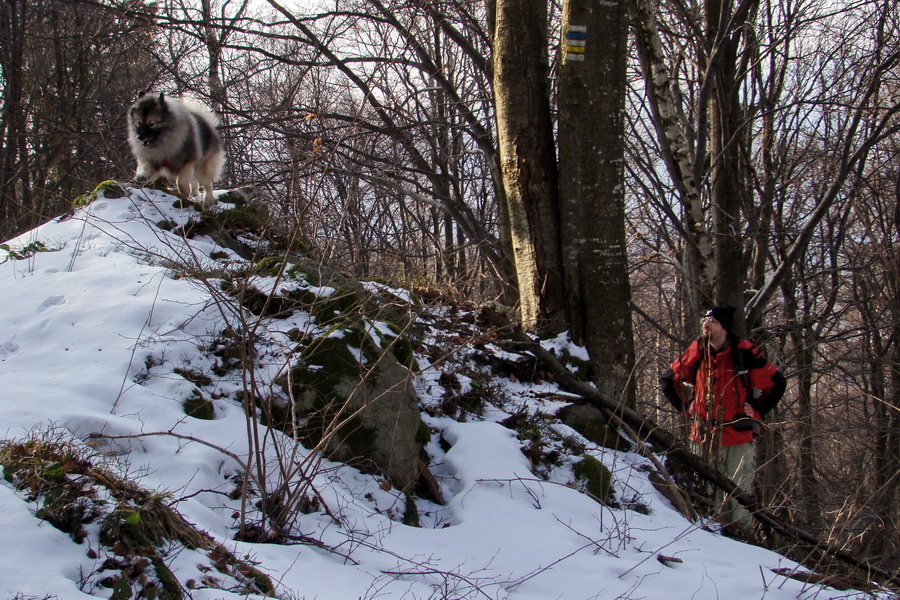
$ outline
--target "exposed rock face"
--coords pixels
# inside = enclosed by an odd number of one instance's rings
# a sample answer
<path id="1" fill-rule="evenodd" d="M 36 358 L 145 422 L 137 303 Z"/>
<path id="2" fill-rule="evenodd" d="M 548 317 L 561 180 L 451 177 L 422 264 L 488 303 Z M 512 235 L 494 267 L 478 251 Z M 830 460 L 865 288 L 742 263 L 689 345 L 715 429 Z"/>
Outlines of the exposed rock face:
<path id="1" fill-rule="evenodd" d="M 371 429 L 375 433 L 372 448 L 372 458 L 381 472 L 387 474 L 398 488 L 410 491 L 419 477 L 420 456 L 422 445 L 417 439 L 422 423 L 419 410 L 419 400 L 411 384 L 412 374 L 389 353 L 385 353 L 379 363 L 378 375 L 370 391 L 364 387 L 356 389 L 362 393 L 354 394 L 348 404 L 353 408 L 360 407 L 360 427 Z"/>
<path id="2" fill-rule="evenodd" d="M 258 277 L 278 278 L 277 292 L 259 290 L 248 284 L 231 290 L 251 313 L 279 319 L 298 310 L 306 311 L 317 325 L 328 327 L 328 332 L 312 339 L 297 334 L 301 360 L 281 385 L 290 389 L 293 406 L 280 407 L 271 424 L 296 433 L 307 447 L 316 447 L 328 457 L 386 477 L 394 487 L 410 493 L 420 483 L 420 493 L 440 502 L 440 489 L 429 473 L 422 458 L 422 447 L 430 440 L 430 432 L 421 419 L 418 398 L 413 385 L 414 354 L 410 338 L 401 332 L 410 326 L 412 319 L 408 306 L 396 305 L 388 298 L 372 293 L 360 283 L 308 258 L 292 255 L 267 257 L 255 264 L 254 273 Z"/>
<path id="3" fill-rule="evenodd" d="M 597 444 L 611 449 L 628 451 L 632 449 L 632 445 L 620 435 L 616 427 L 609 423 L 600 410 L 593 406 L 585 404 L 574 404 L 561 410 L 558 415 L 562 422 L 578 432 L 589 440 Z"/>
<path id="4" fill-rule="evenodd" d="M 412 385 L 413 373 L 398 360 L 393 351 L 395 338 L 383 338 L 359 326 L 335 331 L 314 341 L 303 353 L 303 364 L 292 373 L 295 408 L 301 419 L 301 435 L 308 444 L 317 444 L 331 458 L 352 464 L 364 470 L 383 474 L 399 489 L 411 491 L 421 476 L 420 453 L 428 432 L 419 414 L 418 398 Z"/>

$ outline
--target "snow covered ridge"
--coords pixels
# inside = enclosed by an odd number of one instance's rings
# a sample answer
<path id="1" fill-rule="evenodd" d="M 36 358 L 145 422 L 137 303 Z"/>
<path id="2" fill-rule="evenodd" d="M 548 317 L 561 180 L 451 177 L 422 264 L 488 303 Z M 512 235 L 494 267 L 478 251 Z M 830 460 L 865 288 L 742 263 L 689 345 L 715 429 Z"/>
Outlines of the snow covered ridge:
<path id="1" fill-rule="evenodd" d="M 0 368 L 5 482 L 0 487 L 0 521 L 6 540 L 0 547 L 0 598 L 240 598 L 416 599 L 767 598 L 865 598 L 871 594 L 835 590 L 786 578 L 798 565 L 772 552 L 724 538 L 682 518 L 647 480 L 647 461 L 631 451 L 601 448 L 553 418 L 573 400 L 550 382 L 532 377 L 497 377 L 491 369 L 491 359 L 517 361 L 479 333 L 469 310 L 451 305 L 407 305 L 404 330 L 417 338 L 410 358 L 421 418 L 427 426 L 424 456 L 440 497 L 402 494 L 384 475 L 328 460 L 274 427 L 263 399 L 290 412 L 293 372 L 307 339 L 339 331 L 333 320 L 342 310 L 331 286 L 256 263 L 240 248 L 266 248 L 248 226 L 232 245 L 204 227 L 203 216 L 160 191 L 110 188 L 67 218 L 52 221 L 0 247 Z M 68 528 L 52 515 L 53 493 L 39 489 L 39 480 L 81 486 L 82 519 Z M 277 490 L 281 504 L 292 508 L 278 544 L 252 542 L 263 498 L 272 505 Z M 181 539 L 171 529 L 154 544 L 155 556 L 139 555 L 138 532 L 152 520 L 194 525 L 199 532 Z M 592 498 L 575 470 L 590 455 L 611 473 L 608 497 Z M 384 348 L 400 340 L 394 324 L 363 316 L 372 344 Z M 415 302 L 409 292 L 370 282 L 364 286 L 398 306 Z M 302 300 L 311 307 L 260 305 L 251 301 L 276 295 Z M 552 344 L 578 354 L 562 337 Z M 251 345 L 233 343 L 253 332 Z"/>

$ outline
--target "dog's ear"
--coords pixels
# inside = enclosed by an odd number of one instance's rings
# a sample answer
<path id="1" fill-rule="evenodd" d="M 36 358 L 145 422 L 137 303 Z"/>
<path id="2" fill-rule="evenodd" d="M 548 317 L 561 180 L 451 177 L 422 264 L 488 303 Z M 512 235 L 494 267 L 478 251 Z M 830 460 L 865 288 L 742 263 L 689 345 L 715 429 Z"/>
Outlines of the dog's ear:
<path id="1" fill-rule="evenodd" d="M 147 92 L 146 90 L 141 90 L 138 95 L 138 99 L 139 99 L 145 96 Z"/>
<path id="2" fill-rule="evenodd" d="M 161 91 L 159 97 L 159 104 L 161 108 L 165 109 L 166 105 L 164 95 Z"/>

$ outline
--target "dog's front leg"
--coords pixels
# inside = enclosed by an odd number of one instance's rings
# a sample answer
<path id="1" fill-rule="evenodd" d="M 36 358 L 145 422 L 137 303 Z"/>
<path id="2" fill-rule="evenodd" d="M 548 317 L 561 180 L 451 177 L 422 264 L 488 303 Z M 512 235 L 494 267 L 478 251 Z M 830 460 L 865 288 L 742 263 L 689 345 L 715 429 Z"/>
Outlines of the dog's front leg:
<path id="1" fill-rule="evenodd" d="M 195 167 L 194 163 L 187 163 L 176 175 L 176 186 L 179 192 L 184 199 L 188 199 L 192 197 L 195 191 L 196 186 L 195 179 Z M 196 191 L 199 192 L 199 188 Z"/>
<path id="2" fill-rule="evenodd" d="M 135 183 L 142 185 L 148 184 L 155 180 L 159 175 L 158 171 L 153 165 L 146 161 L 138 160 L 137 169 L 134 178 Z"/>

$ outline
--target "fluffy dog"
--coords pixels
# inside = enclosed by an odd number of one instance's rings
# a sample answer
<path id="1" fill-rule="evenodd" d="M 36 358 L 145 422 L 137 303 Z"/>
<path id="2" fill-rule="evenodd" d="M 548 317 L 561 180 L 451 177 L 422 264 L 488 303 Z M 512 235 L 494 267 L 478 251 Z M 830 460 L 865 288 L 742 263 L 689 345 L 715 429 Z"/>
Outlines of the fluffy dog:
<path id="1" fill-rule="evenodd" d="M 186 198 L 199 193 L 199 186 L 204 187 L 203 205 L 208 207 L 215 203 L 212 184 L 220 175 L 224 162 L 224 155 L 221 139 L 217 130 L 218 120 L 210 110 L 197 102 L 192 100 L 165 97 L 163 93 L 141 93 L 129 111 L 129 143 L 138 164 L 134 180 L 139 184 L 149 183 L 161 175 L 174 182 L 181 194 Z"/>

